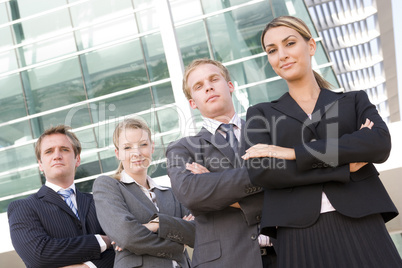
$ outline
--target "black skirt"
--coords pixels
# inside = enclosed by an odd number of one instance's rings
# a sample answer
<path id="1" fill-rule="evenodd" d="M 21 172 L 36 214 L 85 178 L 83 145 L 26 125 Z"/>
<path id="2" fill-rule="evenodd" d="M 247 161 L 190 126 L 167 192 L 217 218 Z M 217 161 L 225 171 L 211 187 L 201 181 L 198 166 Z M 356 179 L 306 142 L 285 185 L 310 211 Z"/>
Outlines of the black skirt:
<path id="1" fill-rule="evenodd" d="M 345 216 L 335 211 L 321 214 L 317 222 L 313 225 L 307 228 L 295 228 L 279 227 L 277 231 L 277 256 L 278 268 L 326 268 L 331 267 L 338 268 L 357 267 L 368 268 L 373 267 L 402 268 L 402 260 L 389 234 L 386 229 L 382 217 L 378 214 L 356 219 Z"/>

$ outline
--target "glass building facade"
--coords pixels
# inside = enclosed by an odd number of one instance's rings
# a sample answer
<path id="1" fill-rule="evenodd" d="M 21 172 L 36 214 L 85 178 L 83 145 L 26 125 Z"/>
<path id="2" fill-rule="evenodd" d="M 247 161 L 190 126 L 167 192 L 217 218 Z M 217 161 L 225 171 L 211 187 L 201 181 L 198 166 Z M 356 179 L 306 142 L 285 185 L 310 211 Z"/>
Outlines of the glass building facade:
<path id="1" fill-rule="evenodd" d="M 34 152 L 34 143 L 43 131 L 51 126 L 66 124 L 71 126 L 83 144 L 82 165 L 77 169 L 76 184 L 81 191 L 91 191 L 93 180 L 102 173 L 111 173 L 117 168 L 111 136 L 117 121 L 128 116 L 142 117 L 152 127 L 156 148 L 151 171 L 154 178 L 162 178 L 166 175 L 165 162 L 165 148 L 171 141 L 181 137 L 189 126 L 199 126 L 200 118 L 197 111 L 190 111 L 181 89 L 181 79 L 184 66 L 196 58 L 206 57 L 222 61 L 228 68 L 236 88 L 233 97 L 237 111 L 243 118 L 248 106 L 264 101 L 275 100 L 287 90 L 284 82 L 272 70 L 260 45 L 260 34 L 266 23 L 275 16 L 288 14 L 298 16 L 306 21 L 318 43 L 318 50 L 314 58 L 315 68 L 334 85 L 338 84 L 327 55 L 305 5 L 302 0 L 224 0 L 220 1 L 210 0 L 37 0 L 0 1 L 0 212 L 5 212 L 10 202 L 33 193 L 44 183 L 44 176 L 40 173 Z M 170 22 L 173 28 L 166 28 Z"/>

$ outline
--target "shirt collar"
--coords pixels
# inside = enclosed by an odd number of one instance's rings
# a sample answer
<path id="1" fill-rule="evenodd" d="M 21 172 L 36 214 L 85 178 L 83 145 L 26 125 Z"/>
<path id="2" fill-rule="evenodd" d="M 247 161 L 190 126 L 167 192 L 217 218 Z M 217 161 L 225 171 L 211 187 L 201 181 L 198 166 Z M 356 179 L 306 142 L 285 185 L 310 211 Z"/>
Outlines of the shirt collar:
<path id="1" fill-rule="evenodd" d="M 222 123 L 222 122 L 210 118 L 204 117 L 202 115 L 203 123 L 203 127 L 207 129 L 210 133 L 214 135 L 219 127 Z M 233 124 L 239 129 L 241 129 L 241 121 L 237 114 L 238 113 L 235 113 L 231 120 L 230 119 L 229 123 Z"/>
<path id="2" fill-rule="evenodd" d="M 143 187 L 143 186 L 139 184 L 130 176 L 123 170 L 121 173 L 120 181 L 124 183 L 129 184 L 134 183 L 141 187 Z M 148 184 L 150 188 L 149 190 L 154 190 L 152 189 L 156 188 L 160 190 L 166 190 L 169 188 L 162 186 L 158 185 L 151 177 L 147 175 L 147 178 Z"/>
<path id="3" fill-rule="evenodd" d="M 47 182 L 46 180 L 45 185 L 53 190 L 57 193 L 59 190 L 63 189 L 65 189 L 55 184 L 48 181 Z M 74 182 L 73 184 L 66 188 L 66 189 L 70 188 L 73 189 L 75 194 L 76 194 L 76 188 Z"/>

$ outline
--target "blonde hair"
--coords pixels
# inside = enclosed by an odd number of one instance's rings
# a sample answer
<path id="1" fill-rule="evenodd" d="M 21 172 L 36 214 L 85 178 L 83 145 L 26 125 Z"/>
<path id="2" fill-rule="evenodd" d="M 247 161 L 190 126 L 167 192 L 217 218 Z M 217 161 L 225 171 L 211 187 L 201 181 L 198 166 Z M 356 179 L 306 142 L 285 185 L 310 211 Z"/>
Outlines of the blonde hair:
<path id="1" fill-rule="evenodd" d="M 139 129 L 144 130 L 146 131 L 151 142 L 152 142 L 152 136 L 151 131 L 147 124 L 143 121 L 139 119 L 133 118 L 128 118 L 126 119 L 125 119 L 117 125 L 114 131 L 113 136 L 113 143 L 116 149 L 119 150 L 119 139 L 121 132 L 122 132 L 127 129 Z M 112 177 L 120 181 L 121 173 L 124 169 L 124 167 L 121 161 L 120 161 L 117 169 L 115 173 Z"/>
<path id="2" fill-rule="evenodd" d="M 194 71 L 198 66 L 206 64 L 211 64 L 217 66 L 221 71 L 222 76 L 223 76 L 228 83 L 231 79 L 230 78 L 229 72 L 227 69 L 221 62 L 206 58 L 202 58 L 200 59 L 196 59 L 191 62 L 186 68 L 184 73 L 182 87 L 183 87 L 183 91 L 187 99 L 189 100 L 192 98 L 191 93 L 191 89 L 188 85 L 188 77 L 192 71 Z"/>
<path id="3" fill-rule="evenodd" d="M 71 131 L 71 127 L 66 125 L 57 125 L 59 126 L 52 127 L 44 131 L 38 139 L 35 145 L 35 153 L 37 160 L 41 161 L 41 144 L 44 138 L 47 136 L 55 134 L 61 134 L 66 135 L 70 142 L 71 142 L 75 157 L 76 158 L 81 152 L 81 148 L 82 150 L 81 144 L 76 135 L 72 132 Z"/>
<path id="4" fill-rule="evenodd" d="M 307 25 L 301 19 L 291 16 L 281 16 L 274 19 L 268 23 L 262 33 L 261 38 L 261 43 L 264 50 L 265 51 L 264 37 L 269 29 L 278 27 L 282 26 L 290 28 L 294 30 L 300 34 L 307 43 L 312 37 L 312 35 Z M 314 76 L 320 88 L 324 88 L 329 89 L 333 87 L 332 85 L 319 74 L 313 70 Z"/>

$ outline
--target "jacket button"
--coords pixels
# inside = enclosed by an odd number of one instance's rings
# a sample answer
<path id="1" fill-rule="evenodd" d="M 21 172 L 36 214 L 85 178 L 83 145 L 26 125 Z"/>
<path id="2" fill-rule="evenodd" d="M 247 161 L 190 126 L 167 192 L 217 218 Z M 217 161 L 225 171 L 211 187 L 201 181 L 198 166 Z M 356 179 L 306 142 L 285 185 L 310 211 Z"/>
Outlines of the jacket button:
<path id="1" fill-rule="evenodd" d="M 256 218 L 257 221 L 261 221 L 261 216 L 259 215 L 257 215 Z"/>
<path id="2" fill-rule="evenodd" d="M 257 239 L 257 235 L 256 234 L 252 234 L 251 237 L 252 240 L 256 240 Z"/>
<path id="3" fill-rule="evenodd" d="M 316 139 L 312 138 L 310 142 L 312 142 L 316 141 Z"/>

